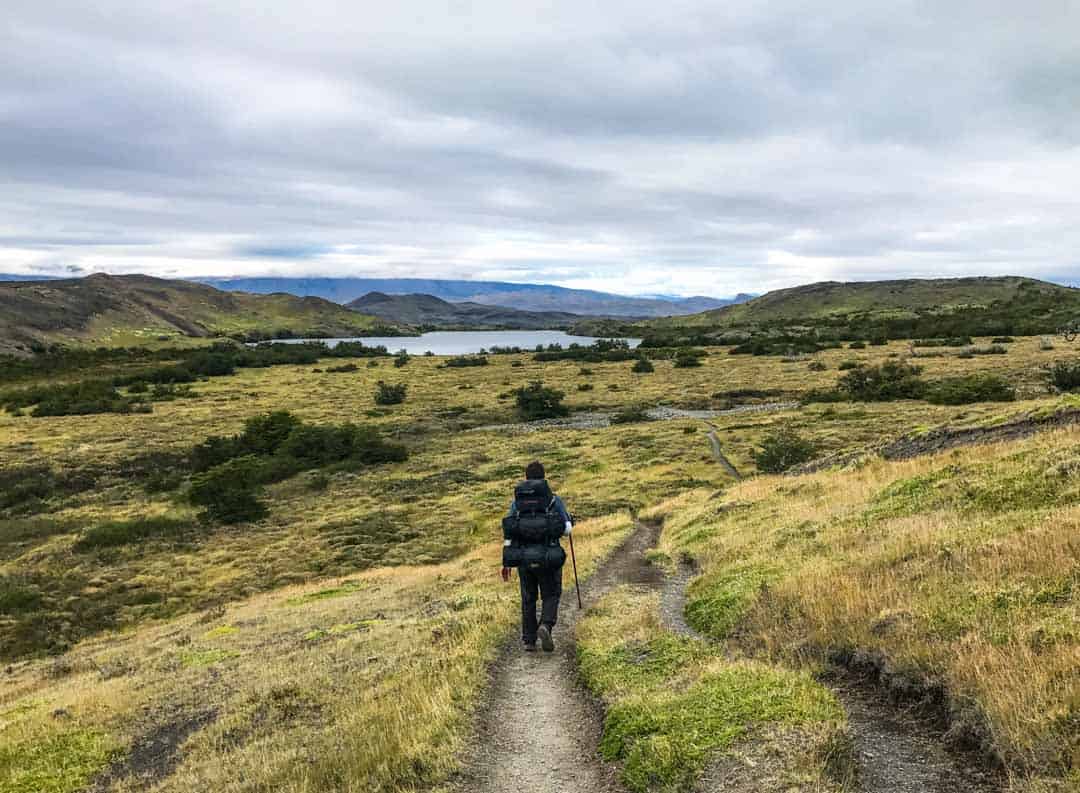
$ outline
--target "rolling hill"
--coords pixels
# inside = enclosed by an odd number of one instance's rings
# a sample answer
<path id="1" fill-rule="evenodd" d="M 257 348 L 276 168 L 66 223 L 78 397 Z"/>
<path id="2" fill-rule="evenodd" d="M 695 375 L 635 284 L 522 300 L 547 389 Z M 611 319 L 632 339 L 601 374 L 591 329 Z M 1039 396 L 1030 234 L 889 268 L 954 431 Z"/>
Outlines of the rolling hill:
<path id="1" fill-rule="evenodd" d="M 256 293 L 284 292 L 300 296 L 317 296 L 341 303 L 348 303 L 372 291 L 388 294 L 427 294 L 450 302 L 466 302 L 540 312 L 552 311 L 588 315 L 631 317 L 656 317 L 690 314 L 720 307 L 748 299 L 753 296 L 741 294 L 733 298 L 689 297 L 630 297 L 589 290 L 573 289 L 544 284 L 524 284 L 490 281 L 399 278 L 231 278 L 227 279 L 199 279 L 218 288 Z"/>
<path id="2" fill-rule="evenodd" d="M 380 292 L 371 292 L 347 304 L 349 308 L 392 322 L 422 327 L 506 329 L 566 329 L 583 318 L 579 315 L 562 312 L 521 311 L 516 309 L 472 303 L 452 303 L 433 296 L 424 294 L 390 295 Z"/>
<path id="3" fill-rule="evenodd" d="M 945 279 L 914 279 L 872 282 L 823 282 L 774 291 L 743 303 L 685 316 L 651 319 L 636 323 L 584 322 L 575 327 L 578 332 L 595 334 L 633 333 L 658 336 L 719 337 L 731 331 L 761 331 L 776 332 L 812 328 L 852 336 L 883 334 L 896 338 L 948 335 L 1034 334 L 1052 333 L 1061 325 L 1080 316 L 1080 290 L 1030 278 L 1007 276 Z"/>
<path id="4" fill-rule="evenodd" d="M 97 274 L 84 278 L 0 283 L 0 352 L 24 352 L 33 346 L 55 342 L 105 346 L 142 344 L 226 335 L 242 338 L 323 335 L 390 335 L 407 329 L 315 297 L 300 298 L 285 294 L 256 295 L 221 291 L 208 285 L 136 275 L 120 276 Z"/>
<path id="5" fill-rule="evenodd" d="M 974 308 L 986 308 L 994 304 L 1037 295 L 1066 298 L 1080 295 L 1078 290 L 1024 277 L 973 277 L 950 279 L 914 279 L 868 282 L 823 282 L 770 292 L 743 303 L 680 318 L 678 324 L 712 326 L 737 326 L 758 325 L 780 321 L 809 321 L 856 315 L 898 315 L 928 312 L 945 313 Z"/>

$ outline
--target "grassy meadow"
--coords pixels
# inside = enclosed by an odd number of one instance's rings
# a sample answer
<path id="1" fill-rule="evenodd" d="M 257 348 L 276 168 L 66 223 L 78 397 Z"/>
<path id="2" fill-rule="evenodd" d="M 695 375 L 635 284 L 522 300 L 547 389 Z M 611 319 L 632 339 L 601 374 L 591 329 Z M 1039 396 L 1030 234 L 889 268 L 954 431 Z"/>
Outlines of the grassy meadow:
<path id="1" fill-rule="evenodd" d="M 844 715 L 813 678 L 831 658 L 884 657 L 896 679 L 934 680 L 948 691 L 969 741 L 983 742 L 1005 762 L 1017 792 L 1063 790 L 1077 784 L 1080 690 L 1079 431 L 1066 428 L 1009 442 L 898 462 L 869 461 L 802 477 L 755 476 L 739 483 L 713 458 L 708 432 L 741 475 L 756 474 L 755 451 L 777 428 L 790 428 L 813 444 L 815 456 L 853 452 L 943 426 L 986 426 L 1074 407 L 1073 397 L 1049 393 L 1042 368 L 1077 356 L 1069 344 L 1046 350 L 1038 338 L 1017 338 L 1003 354 L 964 356 L 952 348 L 911 348 L 907 341 L 793 357 L 733 355 L 714 347 L 696 368 L 657 359 L 654 373 L 633 373 L 630 363 L 535 362 L 530 354 L 490 355 L 488 366 L 446 367 L 444 358 L 414 357 L 398 368 L 389 357 L 252 368 L 205 380 L 145 413 L 37 417 L 0 414 L 0 792 L 154 791 L 407 791 L 433 789 L 450 779 L 491 662 L 517 622 L 516 587 L 498 581 L 499 522 L 524 464 L 537 457 L 579 520 L 578 560 L 589 570 L 627 534 L 637 514 L 665 519 L 663 553 L 694 559 L 702 574 L 692 585 L 687 616 L 720 646 L 664 634 L 649 598 L 619 590 L 580 624 L 583 678 L 618 714 L 650 713 L 664 727 L 645 743 L 613 737 L 603 750 L 647 778 L 659 767 L 675 787 L 689 783 L 711 754 L 739 746 L 749 722 L 777 737 L 801 734 L 821 748 L 789 783 L 799 789 L 833 789 L 844 781 L 825 773 Z M 373 465 L 316 465 L 264 485 L 265 518 L 232 524 L 207 519 L 185 496 L 192 478 L 186 456 L 207 437 L 235 435 L 253 417 L 284 409 L 311 426 L 358 424 L 407 449 L 407 460 Z M 899 357 L 920 365 L 927 380 L 991 371 L 1015 386 L 1017 401 L 948 406 L 916 400 L 818 403 L 767 411 L 531 431 L 517 417 L 513 390 L 538 380 L 563 391 L 573 411 L 617 413 L 636 408 L 726 409 L 797 400 L 811 389 L 829 389 L 852 364 L 879 364 Z M 663 716 L 717 696 L 734 691 L 729 711 L 698 710 L 715 741 L 683 741 L 698 726 Z M 644 677 L 622 662 L 612 635 L 631 636 L 659 659 Z M 407 387 L 402 404 L 376 406 L 373 395 L 379 380 Z M 57 377 L 69 381 L 96 376 L 89 369 Z M 786 690 L 783 702 L 761 693 Z"/>

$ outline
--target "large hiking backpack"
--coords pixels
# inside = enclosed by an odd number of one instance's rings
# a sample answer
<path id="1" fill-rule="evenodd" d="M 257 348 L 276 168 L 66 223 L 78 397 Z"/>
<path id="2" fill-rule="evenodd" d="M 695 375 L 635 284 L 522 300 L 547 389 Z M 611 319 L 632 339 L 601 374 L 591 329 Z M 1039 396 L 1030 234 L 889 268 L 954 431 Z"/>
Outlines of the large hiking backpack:
<path id="1" fill-rule="evenodd" d="M 531 569 L 556 569 L 565 562 L 565 553 L 559 544 L 564 528 L 563 516 L 554 508 L 555 501 L 554 496 L 546 480 L 526 480 L 516 486 L 514 495 L 516 514 L 503 519 L 504 539 L 511 541 L 503 549 L 503 565 L 507 567 L 525 567 Z"/>

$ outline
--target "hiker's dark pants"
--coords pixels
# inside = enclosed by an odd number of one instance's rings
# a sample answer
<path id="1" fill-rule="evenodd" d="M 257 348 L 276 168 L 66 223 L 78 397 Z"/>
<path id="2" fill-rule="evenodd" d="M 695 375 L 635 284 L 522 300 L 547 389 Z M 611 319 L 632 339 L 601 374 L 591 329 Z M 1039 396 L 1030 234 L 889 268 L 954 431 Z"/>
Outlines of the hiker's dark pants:
<path id="1" fill-rule="evenodd" d="M 539 623 L 553 629 L 557 621 L 559 601 L 562 593 L 562 567 L 554 570 L 531 571 L 524 568 L 518 568 L 522 606 L 522 641 L 528 644 L 536 643 L 538 630 L 537 607 L 538 591 L 542 601 L 542 609 Z"/>

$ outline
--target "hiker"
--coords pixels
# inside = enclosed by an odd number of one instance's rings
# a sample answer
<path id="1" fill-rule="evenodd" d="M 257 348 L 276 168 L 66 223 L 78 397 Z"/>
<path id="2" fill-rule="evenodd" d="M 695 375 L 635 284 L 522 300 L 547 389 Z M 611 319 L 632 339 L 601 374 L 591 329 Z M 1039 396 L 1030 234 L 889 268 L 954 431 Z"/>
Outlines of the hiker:
<path id="1" fill-rule="evenodd" d="M 544 467 L 538 460 L 528 464 L 525 470 L 525 480 L 516 486 L 508 515 L 503 520 L 504 537 L 502 579 L 507 583 L 512 566 L 518 568 L 522 610 L 522 642 L 525 651 L 535 651 L 538 638 L 544 651 L 554 651 L 552 632 L 556 624 L 559 602 L 562 592 L 562 568 L 567 556 L 559 542 L 559 537 L 572 535 L 572 519 L 560 498 L 553 493 L 547 481 Z M 539 624 L 537 618 L 537 593 L 543 601 Z"/>

